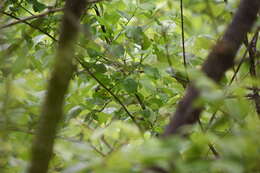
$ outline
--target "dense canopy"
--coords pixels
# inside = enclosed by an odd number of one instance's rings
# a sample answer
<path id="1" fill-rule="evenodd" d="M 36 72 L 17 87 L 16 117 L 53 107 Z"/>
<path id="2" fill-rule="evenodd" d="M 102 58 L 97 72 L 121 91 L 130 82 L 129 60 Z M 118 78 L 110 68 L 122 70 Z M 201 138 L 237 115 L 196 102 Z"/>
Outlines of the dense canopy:
<path id="1" fill-rule="evenodd" d="M 260 44 L 259 40 L 260 21 L 260 0 L 1 0 L 0 6 L 0 172 L 7 173 L 180 173 L 260 173 L 260 95 Z"/>

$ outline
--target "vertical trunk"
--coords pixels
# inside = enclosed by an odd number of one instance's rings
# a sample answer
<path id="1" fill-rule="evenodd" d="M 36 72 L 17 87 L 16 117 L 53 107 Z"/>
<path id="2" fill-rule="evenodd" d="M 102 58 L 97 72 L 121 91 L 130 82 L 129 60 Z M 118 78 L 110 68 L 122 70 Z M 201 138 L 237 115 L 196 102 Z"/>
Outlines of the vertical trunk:
<path id="1" fill-rule="evenodd" d="M 49 83 L 45 100 L 43 105 L 38 129 L 35 140 L 32 147 L 32 158 L 30 167 L 28 173 L 46 173 L 48 170 L 48 166 L 53 152 L 53 148 L 57 127 L 62 118 L 62 111 L 64 102 L 64 98 L 69 85 L 73 70 L 73 66 L 72 61 L 74 54 L 73 48 L 75 43 L 78 30 L 78 26 L 80 17 L 84 10 L 86 5 L 86 0 L 66 0 L 64 15 L 61 28 L 61 33 L 55 61 L 54 66 Z"/>

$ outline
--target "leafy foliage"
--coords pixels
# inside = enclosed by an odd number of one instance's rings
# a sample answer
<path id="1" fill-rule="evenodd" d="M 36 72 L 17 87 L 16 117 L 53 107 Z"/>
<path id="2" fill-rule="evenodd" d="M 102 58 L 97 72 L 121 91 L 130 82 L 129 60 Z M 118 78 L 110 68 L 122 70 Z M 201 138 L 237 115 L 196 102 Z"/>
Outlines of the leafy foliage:
<path id="1" fill-rule="evenodd" d="M 243 45 L 237 59 L 238 64 L 243 59 L 243 64 L 228 72 L 219 86 L 198 71 L 210 49 L 223 32 L 237 6 L 237 2 L 232 0 L 225 3 L 219 0 L 210 1 L 196 0 L 184 0 L 185 47 L 188 69 L 183 66 L 181 35 L 181 26 L 179 1 L 163 0 L 112 0 L 90 5 L 88 11 L 81 19 L 82 32 L 76 46 L 75 70 L 66 99 L 64 110 L 64 121 L 60 124 L 55 146 L 55 152 L 49 172 L 73 173 L 78 172 L 113 173 L 127 173 L 142 172 L 152 166 L 156 165 L 170 172 L 201 172 L 224 173 L 260 172 L 259 162 L 260 158 L 259 122 L 252 96 L 252 86 L 260 86 L 259 75 L 259 54 L 256 60 L 257 79 L 249 75 L 250 63 L 247 57 L 240 59 L 247 48 Z M 38 121 L 41 104 L 43 100 L 50 71 L 51 71 L 59 33 L 59 26 L 62 15 L 61 11 L 51 12 L 44 16 L 22 21 L 24 17 L 38 15 L 52 9 L 62 8 L 65 2 L 58 0 L 7 0 L 0 3 L 1 8 L 0 29 L 0 134 L 0 172 L 24 172 L 28 166 L 30 157 L 30 148 Z M 199 125 L 187 128 L 190 134 L 188 138 L 173 137 L 169 139 L 158 139 L 157 136 L 162 133 L 185 90 L 188 80 L 193 80 L 201 90 L 201 96 L 195 104 L 206 104 L 206 109 L 203 113 Z M 19 23 L 8 27 L 4 26 L 18 20 Z M 247 36 L 252 39 L 254 32 Z M 259 42 L 255 48 L 259 50 Z M 230 82 L 235 74 L 234 82 Z"/>

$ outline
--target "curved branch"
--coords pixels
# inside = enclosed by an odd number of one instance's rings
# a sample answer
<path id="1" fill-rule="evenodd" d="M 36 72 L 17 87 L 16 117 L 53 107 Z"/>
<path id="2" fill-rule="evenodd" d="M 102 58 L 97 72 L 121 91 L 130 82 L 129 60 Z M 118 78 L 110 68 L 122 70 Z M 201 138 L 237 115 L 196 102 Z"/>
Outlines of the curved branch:
<path id="1" fill-rule="evenodd" d="M 143 129 L 142 126 L 138 123 L 134 116 L 132 115 L 124 104 L 120 99 L 119 97 L 115 95 L 112 91 L 101 82 L 89 69 L 79 58 L 76 58 L 76 59 L 79 63 L 86 71 L 94 80 L 108 92 L 115 100 L 119 103 L 126 113 L 136 125 L 142 133 Z"/>
<path id="2" fill-rule="evenodd" d="M 233 66 L 236 54 L 247 34 L 251 29 L 257 18 L 257 14 L 259 10 L 260 6 L 260 0 L 241 0 L 239 7 L 231 23 L 227 29 L 223 37 L 218 42 L 208 56 L 208 57 L 201 70 L 210 78 L 217 82 L 219 82 L 229 68 Z M 194 107 L 193 103 L 199 96 L 199 90 L 191 84 L 188 88 L 185 96 L 180 102 L 174 115 L 166 129 L 163 136 L 167 136 L 179 133 L 179 129 L 185 125 L 193 124 L 198 121 L 202 108 L 200 107 Z"/>

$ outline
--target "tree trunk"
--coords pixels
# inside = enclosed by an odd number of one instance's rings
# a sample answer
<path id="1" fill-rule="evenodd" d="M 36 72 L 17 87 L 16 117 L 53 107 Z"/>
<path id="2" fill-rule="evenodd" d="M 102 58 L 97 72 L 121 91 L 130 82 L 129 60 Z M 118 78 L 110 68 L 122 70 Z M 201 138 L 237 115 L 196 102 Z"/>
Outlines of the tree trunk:
<path id="1" fill-rule="evenodd" d="M 247 34 L 251 29 L 257 18 L 257 14 L 259 10 L 260 4 L 260 0 L 241 0 L 239 7 L 231 23 L 227 29 L 223 37 L 218 42 L 208 56 L 208 57 L 201 70 L 210 78 L 217 82 L 222 78 L 227 70 L 233 66 L 236 54 Z M 193 124 L 198 121 L 202 108 L 193 106 L 194 101 L 199 97 L 199 90 L 191 84 L 188 88 L 185 96 L 180 102 L 174 115 L 166 129 L 163 136 L 167 136 L 179 133 L 179 129 L 185 125 Z"/>
<path id="2" fill-rule="evenodd" d="M 32 153 L 31 164 L 29 168 L 29 173 L 46 173 L 48 170 L 48 166 L 53 153 L 53 147 L 57 129 L 58 123 L 61 121 L 63 113 L 62 112 L 64 101 L 65 95 L 68 88 L 69 84 L 73 71 L 73 66 L 72 62 L 74 54 L 73 48 L 75 43 L 78 30 L 79 21 L 80 17 L 84 10 L 86 6 L 87 0 L 66 0 L 64 15 L 61 27 L 61 33 L 53 70 L 51 76 L 48 86 L 47 93 L 42 109 L 39 125 L 35 140 L 32 147 Z"/>

